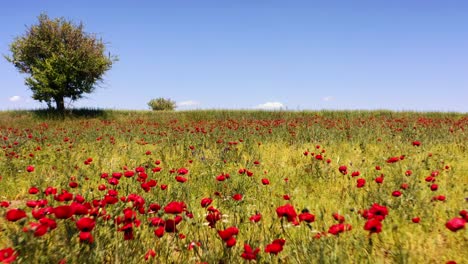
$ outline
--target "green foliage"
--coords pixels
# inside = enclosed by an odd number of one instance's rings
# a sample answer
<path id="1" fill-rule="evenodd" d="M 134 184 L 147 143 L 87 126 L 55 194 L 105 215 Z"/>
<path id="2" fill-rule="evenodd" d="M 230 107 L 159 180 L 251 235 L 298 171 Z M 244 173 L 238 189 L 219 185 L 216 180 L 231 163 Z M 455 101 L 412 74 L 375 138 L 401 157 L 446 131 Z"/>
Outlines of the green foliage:
<path id="1" fill-rule="evenodd" d="M 93 92 L 96 84 L 101 81 L 104 73 L 111 68 L 112 64 L 118 59 L 114 56 L 105 55 L 105 46 L 102 40 L 91 34 L 84 32 L 82 23 L 76 25 L 62 18 L 50 19 L 46 14 L 41 14 L 38 18 L 38 24 L 29 27 L 24 35 L 16 38 L 10 45 L 11 57 L 6 55 L 6 59 L 14 65 L 20 73 L 24 73 L 30 76 L 25 79 L 25 84 L 33 91 L 33 99 L 45 102 L 51 107 L 51 103 L 55 101 L 58 111 L 64 111 L 64 98 L 75 100 L 82 98 L 83 94 Z"/>
<path id="2" fill-rule="evenodd" d="M 168 98 L 169 99 L 163 98 L 156 98 L 158 99 L 153 99 L 148 102 L 148 105 L 152 110 L 157 111 L 173 111 L 176 107 L 176 102 Z"/>

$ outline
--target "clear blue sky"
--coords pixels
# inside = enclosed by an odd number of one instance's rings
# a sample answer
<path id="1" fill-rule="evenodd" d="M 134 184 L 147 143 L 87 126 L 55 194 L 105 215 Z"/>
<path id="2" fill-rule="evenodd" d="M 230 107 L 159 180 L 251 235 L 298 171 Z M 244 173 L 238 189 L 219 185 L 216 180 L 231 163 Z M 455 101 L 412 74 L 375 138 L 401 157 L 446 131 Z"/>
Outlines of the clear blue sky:
<path id="1" fill-rule="evenodd" d="M 468 1 L 441 0 L 437 1 L 395 1 L 258 1 L 254 0 L 210 1 L 199 0 L 145 1 L 60 1 L 2 1 L 0 11 L 0 54 L 9 54 L 8 45 L 15 37 L 24 33 L 27 25 L 36 24 L 39 13 L 44 12 L 51 17 L 62 17 L 84 23 L 86 31 L 96 33 L 109 43 L 109 51 L 120 59 L 105 76 L 105 82 L 85 99 L 72 103 L 76 107 L 93 107 L 119 109 L 148 109 L 146 104 L 151 98 L 168 97 L 178 102 L 181 109 L 210 109 L 215 108 L 244 109 L 281 106 L 291 110 L 318 109 L 376 109 L 468 112 Z M 0 58 L 0 110 L 45 107 L 31 99 L 31 93 L 24 84 L 24 75 L 20 75 L 5 59 Z"/>

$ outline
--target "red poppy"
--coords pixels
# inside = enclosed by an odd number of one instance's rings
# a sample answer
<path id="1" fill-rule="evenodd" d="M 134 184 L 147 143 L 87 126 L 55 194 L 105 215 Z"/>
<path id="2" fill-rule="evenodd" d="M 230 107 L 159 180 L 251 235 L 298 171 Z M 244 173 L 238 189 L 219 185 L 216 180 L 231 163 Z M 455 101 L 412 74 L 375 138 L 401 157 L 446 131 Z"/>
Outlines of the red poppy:
<path id="1" fill-rule="evenodd" d="M 365 223 L 364 228 L 365 230 L 370 231 L 371 235 L 373 233 L 380 233 L 382 230 L 382 223 L 378 220 L 375 218 L 371 218 L 373 219 L 370 219 Z"/>
<path id="2" fill-rule="evenodd" d="M 237 235 L 239 231 L 237 227 L 230 227 L 224 230 L 218 230 L 218 233 L 222 240 L 226 241 L 230 239 L 232 236 Z"/>
<path id="3" fill-rule="evenodd" d="M 154 234 L 159 238 L 163 237 L 165 229 L 164 226 L 162 226 L 158 227 L 156 230 L 155 228 Z"/>
<path id="4" fill-rule="evenodd" d="M 417 141 L 414 141 L 413 140 L 412 145 L 415 146 L 419 147 L 421 144 L 421 142 L 416 140 Z"/>
<path id="5" fill-rule="evenodd" d="M 5 263 L 5 264 L 14 262 L 16 259 L 18 255 L 10 246 L 9 248 L 1 249 L 0 252 L 0 263 Z"/>
<path id="6" fill-rule="evenodd" d="M 438 185 L 436 184 L 432 184 L 430 187 L 431 191 L 435 191 L 438 190 Z"/>
<path id="7" fill-rule="evenodd" d="M 419 223 L 420 221 L 420 217 L 414 217 L 413 219 L 412 217 L 412 222 L 415 223 Z"/>
<path id="8" fill-rule="evenodd" d="M 156 252 L 152 249 L 150 249 L 145 255 L 145 260 L 148 260 L 151 256 L 153 259 L 156 255 Z"/>
<path id="9" fill-rule="evenodd" d="M 31 166 L 27 166 L 26 170 L 28 171 L 26 172 L 33 172 L 35 169 L 35 167 L 30 165 Z"/>
<path id="10" fill-rule="evenodd" d="M 379 184 L 383 183 L 384 178 L 382 177 L 377 177 L 375 180 L 375 182 Z"/>
<path id="11" fill-rule="evenodd" d="M 59 219 L 67 219 L 74 215 L 74 210 L 72 206 L 66 205 L 62 205 L 64 206 L 60 206 L 53 208 L 53 212 L 56 218 Z"/>
<path id="12" fill-rule="evenodd" d="M 238 201 L 242 200 L 243 196 L 240 194 L 235 194 L 231 197 L 235 200 Z"/>
<path id="13" fill-rule="evenodd" d="M 255 260 L 257 258 L 257 254 L 258 254 L 260 250 L 261 249 L 257 248 L 254 250 L 252 250 L 252 247 L 250 245 L 246 244 L 244 246 L 244 252 L 240 256 L 246 260 Z"/>
<path id="14" fill-rule="evenodd" d="M 31 187 L 28 191 L 29 194 L 35 194 L 39 193 L 39 189 L 38 188 L 33 186 L 34 187 Z"/>
<path id="15" fill-rule="evenodd" d="M 125 171 L 124 174 L 125 177 L 130 178 L 128 177 L 133 177 L 135 174 L 135 172 L 133 171 Z"/>
<path id="16" fill-rule="evenodd" d="M 260 213 L 256 213 L 256 214 L 250 217 L 249 220 L 252 222 L 256 223 L 260 221 L 262 217 Z"/>
<path id="17" fill-rule="evenodd" d="M 344 175 L 345 175 L 349 172 L 347 172 L 347 167 L 343 165 L 339 167 L 339 172 L 343 174 Z"/>
<path id="18" fill-rule="evenodd" d="M 386 160 L 387 163 L 395 163 L 399 161 L 400 159 L 400 157 L 398 157 L 394 156 L 396 157 L 391 157 Z"/>
<path id="19" fill-rule="evenodd" d="M 279 206 L 276 210 L 278 217 L 286 217 L 289 223 L 290 222 L 296 222 L 297 213 L 296 212 L 294 207 L 290 204 L 287 204 L 283 206 Z"/>
<path id="20" fill-rule="evenodd" d="M 166 205 L 164 208 L 165 213 L 174 214 L 179 214 L 183 212 L 186 208 L 186 206 L 184 202 L 180 202 L 174 201 Z"/>
<path id="21" fill-rule="evenodd" d="M 226 242 L 225 240 L 226 246 L 227 247 L 229 248 L 235 246 L 236 242 L 236 238 L 234 237 L 230 237 Z"/>
<path id="22" fill-rule="evenodd" d="M 353 172 L 352 172 L 351 176 L 353 177 L 360 176 L 360 172 L 359 171 L 355 171 Z"/>
<path id="23" fill-rule="evenodd" d="M 357 188 L 361 188 L 364 187 L 366 182 L 365 179 L 361 178 L 357 179 Z"/>
<path id="24" fill-rule="evenodd" d="M 466 223 L 466 220 L 463 218 L 453 218 L 447 222 L 445 226 L 450 230 L 453 232 L 455 232 L 464 228 Z"/>
<path id="25" fill-rule="evenodd" d="M 201 201 L 201 206 L 205 208 L 206 207 L 210 205 L 213 201 L 211 198 L 203 198 Z"/>
<path id="26" fill-rule="evenodd" d="M 172 233 L 174 233 L 178 231 L 176 225 L 181 221 L 179 220 L 171 219 L 167 219 L 165 222 L 164 228 L 165 232 Z M 182 219 L 181 217 L 180 219 Z"/>
<path id="27" fill-rule="evenodd" d="M 308 212 L 302 212 L 298 217 L 301 222 L 303 221 L 309 223 L 314 222 L 315 220 L 315 215 L 312 214 Z"/>
<path id="28" fill-rule="evenodd" d="M 8 221 L 15 222 L 21 219 L 26 217 L 26 212 L 20 209 L 10 209 L 6 214 L 6 218 Z"/>
<path id="29" fill-rule="evenodd" d="M 177 173 L 180 175 L 184 175 L 188 174 L 189 170 L 188 172 L 188 169 L 184 168 L 181 168 L 177 170 Z"/>
<path id="30" fill-rule="evenodd" d="M 207 220 L 210 227 L 213 228 L 215 227 L 217 221 L 221 220 L 221 216 L 222 216 L 218 209 L 213 208 L 215 207 L 210 206 L 208 209 L 209 212 L 208 213 L 205 219 Z"/>
<path id="31" fill-rule="evenodd" d="M 265 248 L 265 252 L 268 253 L 276 255 L 283 250 L 283 247 L 285 243 L 285 240 L 283 239 L 275 239 L 272 243 L 267 245 Z"/>
<path id="32" fill-rule="evenodd" d="M 399 197 L 403 194 L 399 191 L 393 191 L 392 194 L 392 196 L 397 197 Z"/>
<path id="33" fill-rule="evenodd" d="M 80 242 L 85 243 L 92 244 L 94 240 L 94 239 L 91 233 L 89 232 L 80 232 L 79 234 L 79 238 Z"/>
<path id="34" fill-rule="evenodd" d="M 180 176 L 176 176 L 175 178 L 177 182 L 179 182 L 183 183 L 187 181 L 187 178 Z"/>
<path id="35" fill-rule="evenodd" d="M 335 235 L 337 235 L 346 231 L 352 230 L 352 226 L 349 224 L 339 223 L 341 224 L 336 224 L 329 227 L 328 233 Z"/>
<path id="36" fill-rule="evenodd" d="M 262 178 L 264 179 L 261 179 L 262 184 L 265 185 L 269 185 L 270 183 L 268 179 L 266 178 Z"/>
<path id="37" fill-rule="evenodd" d="M 344 216 L 337 213 L 333 213 L 332 215 L 334 219 L 340 223 L 341 223 L 345 222 L 345 218 Z"/>
<path id="38" fill-rule="evenodd" d="M 91 218 L 87 217 L 86 217 L 79 219 L 76 223 L 77 228 L 81 231 L 84 232 L 91 232 L 94 228 L 96 224 L 95 220 Z"/>

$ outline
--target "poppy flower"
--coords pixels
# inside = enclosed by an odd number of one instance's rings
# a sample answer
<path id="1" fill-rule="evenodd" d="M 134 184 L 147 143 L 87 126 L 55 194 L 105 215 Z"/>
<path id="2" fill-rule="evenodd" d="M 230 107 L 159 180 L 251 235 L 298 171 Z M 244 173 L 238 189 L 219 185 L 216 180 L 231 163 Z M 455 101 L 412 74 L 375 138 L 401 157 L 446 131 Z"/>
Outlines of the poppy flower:
<path id="1" fill-rule="evenodd" d="M 67 219 L 73 216 L 74 212 L 73 207 L 68 205 L 62 205 L 64 206 L 60 206 L 53 208 L 53 212 L 56 218 L 59 219 Z"/>
<path id="2" fill-rule="evenodd" d="M 26 171 L 29 172 L 29 173 L 34 171 L 35 169 L 35 167 L 30 165 L 31 166 L 27 166 Z"/>
<path id="3" fill-rule="evenodd" d="M 413 219 L 412 217 L 412 222 L 415 223 L 419 223 L 420 221 L 420 217 L 414 217 Z"/>
<path id="4" fill-rule="evenodd" d="M 379 178 L 378 176 L 375 180 L 375 182 L 379 184 L 383 183 L 384 178 L 379 176 Z"/>
<path id="5" fill-rule="evenodd" d="M 296 220 L 297 214 L 294 207 L 290 204 L 287 204 L 283 206 L 279 206 L 276 210 L 278 217 L 286 217 L 289 223 L 290 222 L 295 222 Z"/>
<path id="6" fill-rule="evenodd" d="M 352 230 L 352 226 L 349 224 L 339 223 L 341 224 L 337 224 L 330 226 L 329 230 L 328 228 L 328 233 L 335 235 L 337 235 L 346 231 Z"/>
<path id="7" fill-rule="evenodd" d="M 375 218 L 371 218 L 373 219 L 370 219 L 365 223 L 364 228 L 365 230 L 370 231 L 371 235 L 373 233 L 380 233 L 382 230 L 382 222 Z"/>
<path id="8" fill-rule="evenodd" d="M 246 244 L 244 246 L 244 251 L 241 255 L 242 258 L 246 260 L 255 260 L 257 258 L 257 254 L 258 254 L 260 250 L 261 249 L 257 248 L 254 250 L 252 250 L 252 247 L 250 245 Z"/>
<path id="9" fill-rule="evenodd" d="M 5 208 L 10 206 L 10 202 L 6 201 L 1 201 L 0 203 L 0 207 L 5 207 Z"/>
<path id="10" fill-rule="evenodd" d="M 366 182 L 365 179 L 361 178 L 357 179 L 357 188 L 361 188 L 364 187 Z"/>
<path id="11" fill-rule="evenodd" d="M 235 246 L 236 242 L 237 242 L 235 237 L 230 237 L 226 242 L 225 240 L 226 247 L 230 248 L 234 246 Z"/>
<path id="12" fill-rule="evenodd" d="M 33 186 L 34 187 L 31 187 L 28 191 L 29 194 L 35 194 L 39 193 L 39 189 L 38 188 Z"/>
<path id="13" fill-rule="evenodd" d="M 285 240 L 283 239 L 275 239 L 272 243 L 267 245 L 265 248 L 265 252 L 268 253 L 276 255 L 283 250 L 283 247 L 285 243 Z"/>
<path id="14" fill-rule="evenodd" d="M 396 197 L 400 197 L 402 193 L 399 191 L 393 191 L 392 194 L 392 196 Z"/>
<path id="15" fill-rule="evenodd" d="M 239 229 L 236 227 L 230 227 L 224 230 L 218 230 L 218 234 L 221 238 L 221 239 L 225 241 L 229 240 L 232 236 L 237 235 L 239 233 Z"/>
<path id="16" fill-rule="evenodd" d="M 421 142 L 416 140 L 417 141 L 413 141 L 412 144 L 414 146 L 419 147 L 421 144 Z"/>
<path id="17" fill-rule="evenodd" d="M 235 200 L 238 201 L 242 200 L 243 196 L 240 194 L 235 194 L 231 197 Z"/>
<path id="18" fill-rule="evenodd" d="M 150 257 L 153 258 L 156 256 L 156 252 L 152 249 L 150 249 L 145 255 L 145 259 L 146 261 L 149 260 Z"/>
<path id="19" fill-rule="evenodd" d="M 183 183 L 187 181 L 187 178 L 180 176 L 176 176 L 175 178 L 177 182 Z"/>
<path id="20" fill-rule="evenodd" d="M 164 208 L 165 213 L 172 214 L 179 214 L 183 212 L 186 208 L 186 206 L 184 202 L 180 202 L 174 201 L 166 205 Z"/>
<path id="21" fill-rule="evenodd" d="M 466 223 L 466 220 L 462 218 L 453 218 L 447 222 L 445 226 L 450 230 L 450 231 L 455 232 L 464 228 Z"/>
<path id="22" fill-rule="evenodd" d="M 8 221 L 15 222 L 21 219 L 26 217 L 26 212 L 21 209 L 10 209 L 6 214 L 6 218 Z"/>
<path id="23" fill-rule="evenodd" d="M 206 207 L 210 205 L 213 201 L 211 198 L 203 198 L 201 201 L 201 206 L 205 208 Z"/>
<path id="24" fill-rule="evenodd" d="M 159 238 L 163 237 L 165 230 L 164 226 L 161 226 L 157 228 L 157 230 L 156 228 L 154 232 L 155 236 L 157 236 Z"/>
<path id="25" fill-rule="evenodd" d="M 383 221 L 388 214 L 388 208 L 379 204 L 375 203 L 374 203 L 369 210 L 364 211 L 363 215 L 366 219 L 370 219 L 375 218 L 380 221 Z"/>
<path id="26" fill-rule="evenodd" d="M 430 187 L 431 191 L 435 191 L 438 190 L 438 185 L 436 184 L 432 184 Z"/>
<path id="27" fill-rule="evenodd" d="M 407 170 L 405 173 L 406 176 L 411 176 L 412 175 L 412 171 L 411 170 Z"/>
<path id="28" fill-rule="evenodd" d="M 5 264 L 14 262 L 16 259 L 18 255 L 10 246 L 9 248 L 1 249 L 0 252 L 0 263 L 5 263 Z"/>
<path id="29" fill-rule="evenodd" d="M 340 167 L 338 168 L 340 173 L 343 173 L 341 174 L 345 175 L 349 172 L 347 172 L 347 167 L 343 165 L 342 166 L 338 166 Z"/>
<path id="30" fill-rule="evenodd" d="M 177 225 L 179 221 L 177 221 L 174 219 L 167 219 L 165 222 L 164 228 L 165 232 L 170 233 L 174 233 L 178 231 L 177 229 Z M 180 219 L 182 219 L 181 217 Z"/>
<path id="31" fill-rule="evenodd" d="M 360 176 L 360 172 L 359 171 L 355 171 L 353 172 L 352 172 L 351 176 L 353 177 Z"/>
<path id="32" fill-rule="evenodd" d="M 76 223 L 77 228 L 81 231 L 84 232 L 91 232 L 94 228 L 96 224 L 95 220 L 91 218 L 87 217 L 86 217 L 79 219 Z"/>
<path id="33" fill-rule="evenodd" d="M 89 232 L 80 232 L 79 235 L 79 239 L 81 243 L 85 243 L 92 244 L 94 240 L 94 239 L 91 233 Z"/>
<path id="34" fill-rule="evenodd" d="M 208 209 L 209 211 L 205 219 L 207 220 L 210 227 L 213 228 L 214 228 L 217 222 L 217 221 L 221 220 L 222 215 L 221 214 L 219 211 L 211 206 Z M 211 211 L 210 209 L 211 208 Z"/>
<path id="35" fill-rule="evenodd" d="M 177 170 L 177 173 L 180 175 L 184 175 L 188 174 L 189 170 L 188 172 L 188 169 L 184 168 L 181 168 Z"/>
<path id="36" fill-rule="evenodd" d="M 298 217 L 301 222 L 303 221 L 309 223 L 314 222 L 315 220 L 315 215 L 312 214 L 308 212 L 302 212 Z"/>
<path id="37" fill-rule="evenodd" d="M 261 181 L 263 185 L 269 185 L 270 183 L 270 181 L 266 178 L 262 178 Z"/>
<path id="38" fill-rule="evenodd" d="M 344 216 L 337 213 L 333 213 L 332 215 L 334 219 L 340 223 L 341 223 L 345 222 L 345 218 Z"/>
<path id="39" fill-rule="evenodd" d="M 260 213 L 256 213 L 256 214 L 250 217 L 249 220 L 252 222 L 256 223 L 260 221 L 262 217 Z"/>

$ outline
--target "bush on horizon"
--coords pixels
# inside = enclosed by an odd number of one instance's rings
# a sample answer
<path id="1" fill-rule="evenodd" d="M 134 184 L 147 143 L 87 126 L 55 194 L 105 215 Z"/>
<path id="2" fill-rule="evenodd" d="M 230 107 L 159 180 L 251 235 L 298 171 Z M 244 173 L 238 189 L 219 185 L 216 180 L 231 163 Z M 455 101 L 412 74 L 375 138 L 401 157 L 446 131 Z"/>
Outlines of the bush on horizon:
<path id="1" fill-rule="evenodd" d="M 148 106 L 154 111 L 171 111 L 175 110 L 176 106 L 176 102 L 168 98 L 167 99 L 165 98 L 160 97 L 160 98 L 153 99 L 148 102 Z"/>

